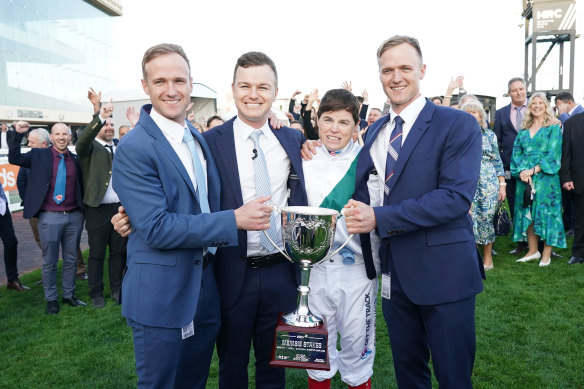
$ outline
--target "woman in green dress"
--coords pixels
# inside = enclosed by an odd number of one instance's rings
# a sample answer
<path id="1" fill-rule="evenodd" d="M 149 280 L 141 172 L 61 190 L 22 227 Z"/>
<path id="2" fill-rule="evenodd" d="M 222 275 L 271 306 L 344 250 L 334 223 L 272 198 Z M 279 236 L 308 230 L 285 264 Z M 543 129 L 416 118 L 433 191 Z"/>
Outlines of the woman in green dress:
<path id="1" fill-rule="evenodd" d="M 548 266 L 551 262 L 552 247 L 566 248 L 566 242 L 562 219 L 561 189 L 558 173 L 560 168 L 562 137 L 561 129 L 559 124 L 552 124 L 554 117 L 549 104 L 544 93 L 537 92 L 532 95 L 527 104 L 527 108 L 522 127 L 517 136 L 514 145 L 511 163 L 511 173 L 514 177 L 518 177 L 515 201 L 514 230 L 513 241 L 528 241 L 530 251 L 523 257 L 516 262 L 524 262 L 541 258 L 540 267 Z M 530 205 L 524 203 L 524 191 L 528 183 L 533 189 L 532 194 L 533 200 Z M 544 248 L 541 254 L 538 250 L 538 239 L 544 240 Z"/>
<path id="2" fill-rule="evenodd" d="M 493 244 L 496 238 L 493 223 L 494 216 L 496 212 L 498 203 L 504 201 L 506 196 L 504 171 L 498 148 L 497 138 L 493 131 L 487 128 L 486 113 L 481 103 L 476 100 L 470 100 L 460 108 L 475 117 L 480 125 L 482 134 L 482 152 L 480 176 L 477 188 L 471 207 L 471 215 L 473 222 L 473 231 L 477 245 L 483 245 L 483 264 L 486 271 L 494 269 L 492 251 Z"/>

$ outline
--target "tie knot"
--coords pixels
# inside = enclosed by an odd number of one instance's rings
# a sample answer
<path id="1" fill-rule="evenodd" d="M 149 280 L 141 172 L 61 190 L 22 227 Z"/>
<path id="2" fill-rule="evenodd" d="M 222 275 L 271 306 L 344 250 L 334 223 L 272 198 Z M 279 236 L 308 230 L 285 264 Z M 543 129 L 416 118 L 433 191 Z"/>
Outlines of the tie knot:
<path id="1" fill-rule="evenodd" d="M 395 125 L 397 126 L 401 126 L 404 122 L 404 121 L 400 116 L 396 116 L 394 119 Z"/>
<path id="2" fill-rule="evenodd" d="M 59 156 L 59 157 L 63 159 L 65 155 L 66 154 L 62 153 L 57 155 Z"/>
<path id="3" fill-rule="evenodd" d="M 260 130 L 256 130 L 252 132 L 249 137 L 250 137 L 255 144 L 257 144 L 259 140 L 259 138 L 262 134 L 262 131 Z"/>
<path id="4" fill-rule="evenodd" d="M 518 111 L 520 111 L 522 107 L 515 107 L 516 111 L 520 112 Z"/>
<path id="5" fill-rule="evenodd" d="M 188 128 L 186 128 L 184 129 L 183 138 L 183 142 L 187 143 L 194 140 L 192 134 Z"/>

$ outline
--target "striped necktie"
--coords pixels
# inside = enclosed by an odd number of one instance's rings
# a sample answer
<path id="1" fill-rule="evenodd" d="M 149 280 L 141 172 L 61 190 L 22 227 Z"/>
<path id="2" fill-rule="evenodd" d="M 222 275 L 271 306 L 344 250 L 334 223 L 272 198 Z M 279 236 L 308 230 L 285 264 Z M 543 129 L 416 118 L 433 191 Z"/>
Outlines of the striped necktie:
<path id="1" fill-rule="evenodd" d="M 388 146 L 388 151 L 386 160 L 385 181 L 384 191 L 386 198 L 389 194 L 389 183 L 394 173 L 394 169 L 401 149 L 402 139 L 403 125 L 404 121 L 400 116 L 396 116 L 394 119 L 395 126 L 391 134 L 390 139 Z"/>

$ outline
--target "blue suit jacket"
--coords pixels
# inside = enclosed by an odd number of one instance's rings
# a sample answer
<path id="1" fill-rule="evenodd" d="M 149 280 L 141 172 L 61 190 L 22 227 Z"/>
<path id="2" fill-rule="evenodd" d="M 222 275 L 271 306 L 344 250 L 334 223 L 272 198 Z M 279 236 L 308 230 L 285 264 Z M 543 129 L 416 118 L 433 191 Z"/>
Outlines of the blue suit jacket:
<path id="1" fill-rule="evenodd" d="M 23 213 L 23 217 L 27 219 L 37 217 L 45 200 L 52 178 L 53 165 L 52 146 L 45 148 L 35 148 L 24 154 L 21 154 L 21 143 L 23 134 L 15 132 L 9 132 L 8 138 L 9 152 L 9 163 L 15 165 L 30 169 L 26 192 L 23 199 L 24 208 Z M 80 165 L 77 156 L 68 151 L 70 157 L 73 159 L 76 169 L 76 203 L 79 210 L 83 211 L 83 179 Z"/>
<path id="2" fill-rule="evenodd" d="M 181 161 L 164 135 L 150 116 L 151 105 L 144 105 L 138 123 L 118 144 L 113 166 L 113 186 L 132 222 L 134 232 L 130 234 L 127 247 L 128 254 L 127 263 L 128 269 L 122 285 L 123 291 L 122 314 L 136 322 L 150 326 L 172 328 L 184 327 L 195 317 L 201 284 L 203 247 L 237 245 L 237 232 L 233 210 L 219 212 L 220 183 L 213 158 L 206 143 L 197 131 L 190 126 L 191 131 L 201 146 L 207 163 L 208 196 L 211 213 L 202 214 L 194 187 Z"/>
<path id="3" fill-rule="evenodd" d="M 565 121 L 570 118 L 576 115 L 584 112 L 584 107 L 581 106 L 583 105 L 578 104 L 574 110 L 575 111 L 571 114 L 567 113 L 560 114 L 558 118 L 561 122 L 563 126 L 565 122 Z"/>
<path id="4" fill-rule="evenodd" d="M 500 155 L 505 170 L 510 170 L 510 165 L 514 142 L 518 132 L 515 129 L 515 128 L 511 122 L 510 117 L 511 104 L 509 104 L 496 111 L 495 116 L 495 121 L 493 130 L 497 138 Z"/>
<path id="5" fill-rule="evenodd" d="M 222 188 L 220 204 L 221 209 L 236 209 L 243 205 L 243 201 L 236 155 L 233 124 L 235 117 L 221 125 L 203 134 L 216 161 Z M 243 284 L 246 269 L 247 247 L 247 235 L 245 230 L 238 230 L 238 247 L 223 247 L 217 251 L 215 269 L 217 282 L 221 299 L 221 304 L 224 309 L 232 307 L 236 302 Z M 288 181 L 289 196 L 288 205 L 307 205 L 307 197 L 304 186 L 304 179 L 300 151 L 304 138 L 301 132 L 287 127 L 272 131 L 285 150 L 291 162 L 291 169 Z M 295 265 L 288 263 L 290 272 L 296 272 Z"/>
<path id="6" fill-rule="evenodd" d="M 377 224 L 377 231 L 382 241 L 380 252 L 382 272 L 388 272 L 388 262 L 391 258 L 404 291 L 411 301 L 419 305 L 433 305 L 456 301 L 479 293 L 482 289 L 481 276 L 485 276 L 474 241 L 471 218 L 468 214 L 479 178 L 482 145 L 480 129 L 476 120 L 467 113 L 449 108 L 437 106 L 428 101 L 413 125 L 401 149 L 390 186 L 390 193 L 383 207 L 374 207 Z M 370 127 L 370 133 L 358 159 L 355 199 L 369 203 L 367 180 L 374 166 L 370 153 L 371 147 L 380 130 L 389 120 L 388 114 Z M 369 257 L 369 234 L 361 234 L 364 256 Z"/>

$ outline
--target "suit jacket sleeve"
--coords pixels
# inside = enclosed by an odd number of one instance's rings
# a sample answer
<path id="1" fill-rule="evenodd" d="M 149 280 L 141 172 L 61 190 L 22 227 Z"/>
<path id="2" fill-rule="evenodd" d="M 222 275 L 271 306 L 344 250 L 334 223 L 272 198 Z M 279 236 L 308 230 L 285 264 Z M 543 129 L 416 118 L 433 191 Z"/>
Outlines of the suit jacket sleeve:
<path id="1" fill-rule="evenodd" d="M 142 143 L 125 141 L 119 144 L 113 166 L 113 182 L 114 188 L 129 216 L 135 232 L 141 234 L 147 245 L 156 249 L 197 248 L 213 246 L 232 246 L 238 244 L 235 214 L 232 210 L 201 214 L 194 196 L 188 190 L 180 191 L 176 187 L 183 184 L 176 176 L 170 177 L 170 169 L 175 169 L 171 162 L 158 150 L 148 148 Z M 144 135 L 135 133 L 134 137 Z"/>
<path id="2" fill-rule="evenodd" d="M 8 159 L 10 164 L 28 168 L 32 167 L 31 166 L 31 157 L 32 151 L 24 154 L 21 153 L 21 147 L 20 143 L 24 135 L 15 131 L 11 135 L 7 135 L 7 141 L 9 149 Z"/>
<path id="3" fill-rule="evenodd" d="M 391 237 L 390 231 L 400 230 L 403 234 L 423 229 L 435 227 L 452 222 L 463 217 L 469 211 L 476 189 L 479 178 L 482 146 L 482 142 L 480 129 L 475 119 L 469 115 L 458 115 L 451 128 L 448 138 L 440 155 L 438 176 L 439 180 L 436 188 L 419 197 L 406 199 L 398 204 L 382 206 L 374 208 L 377 224 L 378 235 L 382 239 Z"/>
<path id="4" fill-rule="evenodd" d="M 80 132 L 75 148 L 77 155 L 81 158 L 90 155 L 93 147 L 93 141 L 103 126 L 103 124 L 99 115 L 95 115 L 94 119 L 84 128 Z"/>
<path id="5" fill-rule="evenodd" d="M 500 154 L 503 149 L 502 139 L 503 140 L 502 128 L 501 111 L 496 111 L 495 114 L 495 120 L 493 128 L 493 132 L 495 133 L 497 139 L 497 143 L 499 152 Z"/>
<path id="6" fill-rule="evenodd" d="M 560 174 L 560 180 L 562 185 L 567 182 L 573 181 L 572 168 L 572 158 L 571 142 L 570 138 L 574 121 L 570 120 L 565 123 L 565 126 L 563 131 L 561 163 Z"/>

